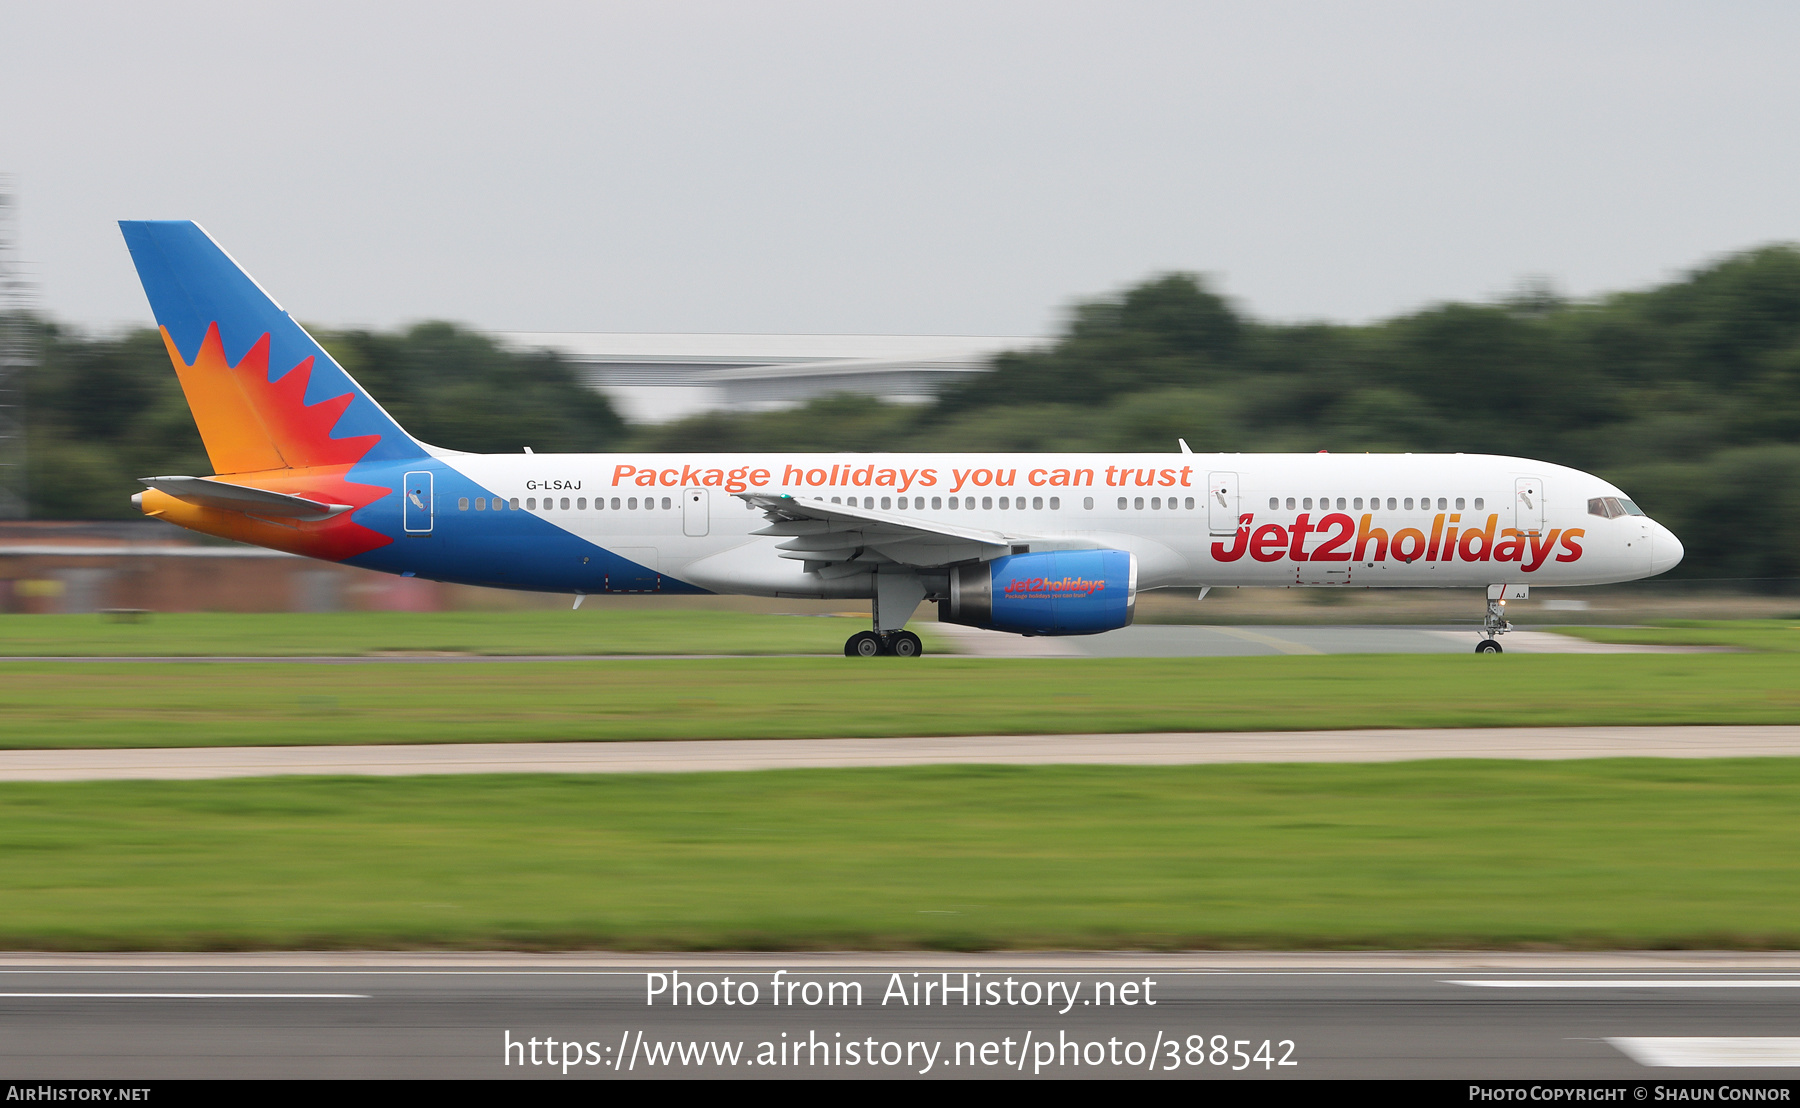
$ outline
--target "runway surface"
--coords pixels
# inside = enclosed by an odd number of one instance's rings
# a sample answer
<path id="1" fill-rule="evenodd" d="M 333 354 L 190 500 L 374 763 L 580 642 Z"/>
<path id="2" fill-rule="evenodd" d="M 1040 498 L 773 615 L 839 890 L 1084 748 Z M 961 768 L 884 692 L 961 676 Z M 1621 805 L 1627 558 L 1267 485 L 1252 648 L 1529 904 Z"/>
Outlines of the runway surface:
<path id="1" fill-rule="evenodd" d="M 1478 637 L 1472 625 L 1466 630 L 1394 626 L 1301 626 L 1135 625 L 1100 635 L 1051 638 L 1033 638 L 949 624 L 925 622 L 917 625 L 928 639 L 927 656 L 955 655 L 985 657 L 1211 657 L 1380 653 L 1447 654 L 1472 652 Z M 542 655 L 388 654 L 369 656 L 37 656 L 0 657 L 0 670 L 8 662 L 191 664 L 222 663 L 288 663 L 330 665 L 392 665 L 657 660 L 720 658 L 837 656 L 832 655 Z M 1501 638 L 1507 653 L 1614 654 L 1707 653 L 1726 648 L 1605 644 L 1549 632 L 1517 630 Z"/>
<path id="2" fill-rule="evenodd" d="M 1471 653 L 1478 639 L 1474 624 L 1463 630 L 1423 627 L 1368 625 L 1305 626 L 1135 625 L 1101 635 L 1054 638 L 1030 638 L 949 624 L 930 624 L 931 633 L 961 654 L 1002 657 L 1196 657 L 1343 654 L 1368 653 L 1442 654 Z M 1517 630 L 1500 637 L 1505 651 L 1513 653 L 1595 654 L 1708 652 L 1711 648 L 1596 643 L 1552 632 Z"/>
<path id="3" fill-rule="evenodd" d="M 360 746 L 155 748 L 0 751 L 0 781 L 195 779 L 305 774 L 390 776 L 431 774 L 687 772 L 957 764 L 1083 764 L 1162 765 L 1261 762 L 1383 762 L 1438 758 L 1497 758 L 1543 760 L 1607 757 L 1747 757 L 1800 756 L 1800 725 L 1768 726 L 1653 726 L 1116 734 L 800 740 L 679 740 L 646 742 L 471 744 Z"/>
<path id="4" fill-rule="evenodd" d="M 196 1077 L 621 1079 L 675 1077 L 1090 1077 L 1554 1079 L 1559 1078 L 1790 1080 L 1800 1074 L 1800 966 L 1792 955 L 1149 955 L 1080 953 L 999 955 L 522 955 L 0 956 L 0 1075 L 13 1079 L 135 1079 Z M 718 1000 L 728 978 L 735 1004 Z"/>

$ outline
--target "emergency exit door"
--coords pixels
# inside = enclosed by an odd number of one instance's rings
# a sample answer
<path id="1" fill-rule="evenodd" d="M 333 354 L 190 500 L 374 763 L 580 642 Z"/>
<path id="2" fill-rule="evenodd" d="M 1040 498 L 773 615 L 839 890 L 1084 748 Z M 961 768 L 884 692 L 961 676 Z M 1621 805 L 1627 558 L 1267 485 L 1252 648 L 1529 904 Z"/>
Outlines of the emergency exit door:
<path id="1" fill-rule="evenodd" d="M 708 490 L 704 488 L 690 488 L 683 491 L 683 532 L 685 536 L 694 537 L 707 536 L 709 528 L 709 503 Z"/>
<path id="2" fill-rule="evenodd" d="M 1240 504 L 1238 476 L 1235 472 L 1217 472 L 1209 474 L 1207 498 L 1209 530 L 1212 535 L 1233 535 L 1237 531 L 1240 513 Z"/>

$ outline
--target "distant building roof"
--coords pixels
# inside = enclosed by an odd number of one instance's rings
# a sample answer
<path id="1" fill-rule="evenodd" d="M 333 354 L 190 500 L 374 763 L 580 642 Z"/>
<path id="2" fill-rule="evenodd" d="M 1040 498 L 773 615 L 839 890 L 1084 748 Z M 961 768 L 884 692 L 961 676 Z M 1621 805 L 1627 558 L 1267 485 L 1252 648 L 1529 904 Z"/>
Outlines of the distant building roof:
<path id="1" fill-rule="evenodd" d="M 794 406 L 830 393 L 856 393 L 898 403 L 925 403 L 953 381 L 988 369 L 996 353 L 1039 346 L 1045 340 L 1022 337 L 960 336 L 709 334 L 653 334 L 582 332 L 501 332 L 497 337 L 517 348 L 552 348 L 579 365 L 588 385 L 608 395 L 626 418 L 640 422 L 662 422 L 712 410 L 764 410 Z"/>

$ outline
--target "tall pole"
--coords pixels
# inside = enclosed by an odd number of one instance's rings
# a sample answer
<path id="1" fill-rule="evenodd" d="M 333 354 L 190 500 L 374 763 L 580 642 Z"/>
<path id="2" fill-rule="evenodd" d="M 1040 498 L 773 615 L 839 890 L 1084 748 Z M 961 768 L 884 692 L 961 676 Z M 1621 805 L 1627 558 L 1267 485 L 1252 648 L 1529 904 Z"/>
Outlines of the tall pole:
<path id="1" fill-rule="evenodd" d="M 23 519 L 27 516 L 25 398 L 26 376 L 35 363 L 37 337 L 29 313 L 31 292 L 18 257 L 17 203 L 12 178 L 0 174 L 0 519 Z"/>

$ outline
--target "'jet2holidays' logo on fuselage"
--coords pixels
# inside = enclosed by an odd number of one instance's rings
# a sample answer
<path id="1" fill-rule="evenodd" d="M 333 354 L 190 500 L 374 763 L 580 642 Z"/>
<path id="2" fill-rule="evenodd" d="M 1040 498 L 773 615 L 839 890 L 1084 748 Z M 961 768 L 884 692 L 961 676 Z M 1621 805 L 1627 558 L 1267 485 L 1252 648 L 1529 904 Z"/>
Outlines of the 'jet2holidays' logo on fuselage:
<path id="1" fill-rule="evenodd" d="M 1363 514 L 1359 522 L 1343 512 L 1326 514 L 1313 524 L 1308 513 L 1299 514 L 1291 524 L 1267 523 L 1255 526 L 1253 513 L 1244 513 L 1232 542 L 1217 541 L 1210 546 L 1215 562 L 1236 562 L 1248 554 L 1254 561 L 1337 562 L 1398 560 L 1409 564 L 1415 561 L 1514 562 L 1525 572 L 1537 571 L 1553 554 L 1557 562 L 1575 562 L 1584 553 L 1578 541 L 1587 534 L 1584 528 L 1552 529 L 1542 533 L 1526 533 L 1513 528 L 1498 529 L 1498 514 L 1488 514 L 1484 528 L 1462 527 L 1460 513 L 1436 514 L 1429 535 L 1414 526 L 1393 530 L 1371 526 L 1373 515 Z M 1311 550 L 1306 550 L 1308 535 L 1326 537 Z"/>

